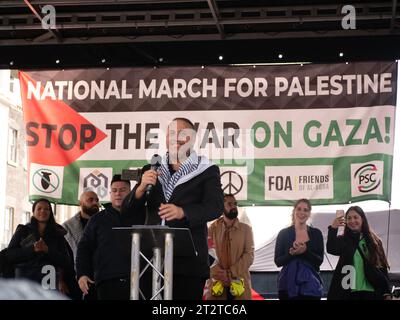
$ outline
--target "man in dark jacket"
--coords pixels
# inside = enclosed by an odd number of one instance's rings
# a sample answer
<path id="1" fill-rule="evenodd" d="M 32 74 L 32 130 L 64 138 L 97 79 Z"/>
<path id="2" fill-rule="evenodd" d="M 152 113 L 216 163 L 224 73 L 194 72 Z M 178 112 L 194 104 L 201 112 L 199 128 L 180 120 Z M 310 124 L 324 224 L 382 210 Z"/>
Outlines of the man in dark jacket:
<path id="1" fill-rule="evenodd" d="M 99 210 L 99 199 L 96 193 L 92 191 L 86 191 L 81 194 L 79 204 L 80 202 L 80 211 L 70 219 L 66 221 L 62 225 L 67 232 L 65 237 L 69 244 L 73 252 L 75 262 L 76 258 L 78 244 L 81 239 L 83 235 L 84 230 L 91 216 L 95 215 Z"/>
<path id="2" fill-rule="evenodd" d="M 74 261 L 75 264 L 76 258 L 78 245 L 83 235 L 84 230 L 91 216 L 95 215 L 99 210 L 99 199 L 96 193 L 92 191 L 86 191 L 81 194 L 79 204 L 80 202 L 80 211 L 75 215 L 71 218 L 63 223 L 63 227 L 67 232 L 65 238 L 72 249 Z M 95 300 L 97 296 L 95 286 L 92 286 L 89 291 L 89 294 L 84 296 L 85 300 Z M 75 271 L 76 267 L 74 263 Z M 90 275 L 90 279 L 91 277 L 94 275 Z"/>
<path id="3" fill-rule="evenodd" d="M 131 208 L 134 215 L 141 217 L 145 215 L 146 209 L 145 204 L 147 199 L 148 213 L 145 224 L 165 224 L 170 227 L 190 229 L 197 254 L 197 256 L 192 258 L 174 257 L 173 299 L 201 300 L 206 279 L 209 278 L 209 267 L 207 237 L 207 222 L 218 218 L 224 210 L 223 197 L 220 180 L 219 168 L 204 157 L 200 157 L 192 150 L 195 134 L 193 124 L 186 118 L 177 118 L 172 121 L 168 127 L 167 140 L 167 155 L 158 171 L 151 169 L 149 165 L 144 167 L 142 177 L 125 201 L 124 206 Z M 154 186 L 150 194 L 146 198 L 146 188 L 149 184 Z"/>
<path id="4" fill-rule="evenodd" d="M 115 227 L 127 226 L 144 223 L 144 216 L 136 215 L 126 215 L 121 213 L 121 208 L 123 200 L 130 193 L 130 182 L 126 180 L 122 180 L 120 175 L 114 175 L 111 184 L 111 204 L 104 205 L 105 209 L 92 217 L 89 221 L 86 227 L 82 238 L 78 245 L 76 265 L 80 288 L 84 294 L 88 294 L 90 284 L 95 282 L 97 291 L 98 299 L 103 300 L 125 300 L 129 299 L 130 293 L 130 253 L 117 241 L 115 232 L 111 229 Z M 94 274 L 94 279 L 89 278 L 91 274 Z"/>

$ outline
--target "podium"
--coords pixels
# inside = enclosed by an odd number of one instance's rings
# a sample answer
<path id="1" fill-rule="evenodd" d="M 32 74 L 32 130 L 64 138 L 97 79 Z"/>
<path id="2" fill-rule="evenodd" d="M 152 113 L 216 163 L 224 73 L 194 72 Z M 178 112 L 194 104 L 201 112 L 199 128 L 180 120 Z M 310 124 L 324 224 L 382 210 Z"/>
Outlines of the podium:
<path id="1" fill-rule="evenodd" d="M 197 255 L 189 228 L 171 228 L 167 226 L 155 225 L 134 225 L 130 227 L 114 227 L 113 230 L 117 233 L 117 237 L 123 246 L 130 247 L 131 253 L 130 295 L 130 300 L 139 300 L 140 295 L 139 280 L 148 267 L 152 267 L 152 295 L 151 300 L 157 300 L 161 299 L 161 292 L 164 291 L 164 300 L 172 300 L 173 286 L 173 257 L 195 257 Z M 140 258 L 143 258 L 147 263 L 143 271 L 140 270 Z M 153 252 L 153 257 L 150 261 L 143 252 L 148 253 Z M 161 279 L 164 279 L 164 284 L 161 288 Z M 164 268 L 162 268 L 162 262 L 164 262 Z M 164 259 L 161 258 L 164 253 Z"/>

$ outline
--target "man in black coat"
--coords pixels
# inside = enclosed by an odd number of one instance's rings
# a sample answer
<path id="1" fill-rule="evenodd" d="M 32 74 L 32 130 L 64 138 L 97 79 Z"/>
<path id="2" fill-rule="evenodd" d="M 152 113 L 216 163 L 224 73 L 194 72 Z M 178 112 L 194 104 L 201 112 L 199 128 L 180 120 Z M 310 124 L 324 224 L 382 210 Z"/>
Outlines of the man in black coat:
<path id="1" fill-rule="evenodd" d="M 89 286 L 95 282 L 97 291 L 97 298 L 100 300 L 128 300 L 130 296 L 130 252 L 123 246 L 119 243 L 116 233 L 112 228 L 141 224 L 144 224 L 144 216 L 128 214 L 122 213 L 122 203 L 124 199 L 130 192 L 130 182 L 126 180 L 122 180 L 120 175 L 114 175 L 111 184 L 111 203 L 104 205 L 105 209 L 91 217 L 85 229 L 81 240 L 78 245 L 76 262 L 77 276 L 80 288 L 84 294 L 88 294 L 89 290 Z M 90 279 L 92 274 L 94 274 L 94 279 Z"/>
<path id="2" fill-rule="evenodd" d="M 74 259 L 74 266 L 76 270 L 75 264 L 77 252 L 78 245 L 83 235 L 86 226 L 90 218 L 99 211 L 99 199 L 96 193 L 92 191 L 84 191 L 80 196 L 79 202 L 80 204 L 80 211 L 75 215 L 71 218 L 63 223 L 63 226 L 67 232 L 65 238 L 70 246 L 72 250 Z M 94 284 L 90 289 L 88 294 L 84 296 L 85 300 L 97 300 L 97 294 Z M 90 274 L 90 278 L 94 277 Z"/>
<path id="3" fill-rule="evenodd" d="M 184 300 L 201 300 L 206 279 L 209 278 L 209 267 L 207 237 L 207 222 L 218 218 L 224 210 L 223 193 L 221 188 L 219 168 L 204 157 L 199 157 L 192 149 L 194 142 L 195 133 L 193 124 L 186 118 L 175 118 L 168 127 L 167 138 L 167 145 L 168 153 L 158 171 L 154 170 L 148 165 L 144 167 L 142 177 L 125 201 L 124 206 L 132 208 L 133 214 L 140 216 L 145 215 L 147 224 L 153 225 L 165 223 L 169 227 L 190 229 L 195 247 L 198 255 L 192 258 L 174 257 L 173 289 L 173 299 Z M 146 189 L 149 184 L 153 186 L 152 190 L 146 197 Z M 146 200 L 148 211 L 146 215 Z"/>

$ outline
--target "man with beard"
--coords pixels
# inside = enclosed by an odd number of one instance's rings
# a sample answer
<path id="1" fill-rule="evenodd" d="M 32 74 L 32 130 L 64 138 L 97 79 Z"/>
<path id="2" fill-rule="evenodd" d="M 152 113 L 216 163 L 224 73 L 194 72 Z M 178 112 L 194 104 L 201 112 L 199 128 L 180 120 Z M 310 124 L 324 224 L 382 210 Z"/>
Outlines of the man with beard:
<path id="1" fill-rule="evenodd" d="M 86 226 L 90 218 L 99 211 L 99 199 L 96 193 L 92 191 L 86 191 L 81 194 L 80 199 L 80 211 L 70 219 L 64 222 L 63 226 L 67 231 L 65 237 L 70 246 L 72 250 L 73 254 L 75 269 L 76 271 L 76 259 L 78 244 L 82 237 Z M 89 290 L 87 295 L 84 296 L 84 300 L 96 300 L 97 293 L 94 286 L 91 286 L 90 290 Z"/>
<path id="2" fill-rule="evenodd" d="M 71 248 L 73 252 L 75 262 L 76 258 L 78 244 L 82 237 L 85 228 L 91 216 L 95 215 L 99 210 L 99 199 L 96 193 L 92 191 L 86 191 L 81 194 L 80 199 L 80 211 L 70 219 L 64 222 L 63 226 L 68 232 L 65 237 Z"/>
<path id="3" fill-rule="evenodd" d="M 224 212 L 222 216 L 211 224 L 209 228 L 209 236 L 214 244 L 217 258 L 210 270 L 211 279 L 207 294 L 207 300 L 251 300 L 251 282 L 249 269 L 253 262 L 254 256 L 254 245 L 252 229 L 249 225 L 239 222 L 237 204 L 235 197 L 231 194 L 224 194 Z"/>

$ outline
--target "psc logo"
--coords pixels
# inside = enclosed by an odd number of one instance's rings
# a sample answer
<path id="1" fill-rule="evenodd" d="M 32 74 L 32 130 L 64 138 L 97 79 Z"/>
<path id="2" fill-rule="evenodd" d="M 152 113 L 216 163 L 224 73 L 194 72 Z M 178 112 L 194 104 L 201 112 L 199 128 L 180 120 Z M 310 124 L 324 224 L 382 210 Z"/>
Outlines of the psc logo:
<path id="1" fill-rule="evenodd" d="M 351 164 L 352 178 L 352 196 L 357 196 L 369 193 L 378 194 L 382 194 L 383 165 L 383 161 L 372 161 L 372 162 L 360 164 Z"/>
<path id="2" fill-rule="evenodd" d="M 355 173 L 355 174 L 354 178 L 358 180 L 358 188 L 360 192 L 366 193 L 375 190 L 380 184 L 381 183 L 381 179 L 377 176 L 378 172 L 378 171 L 377 167 L 373 164 L 366 164 L 359 168 Z"/>

